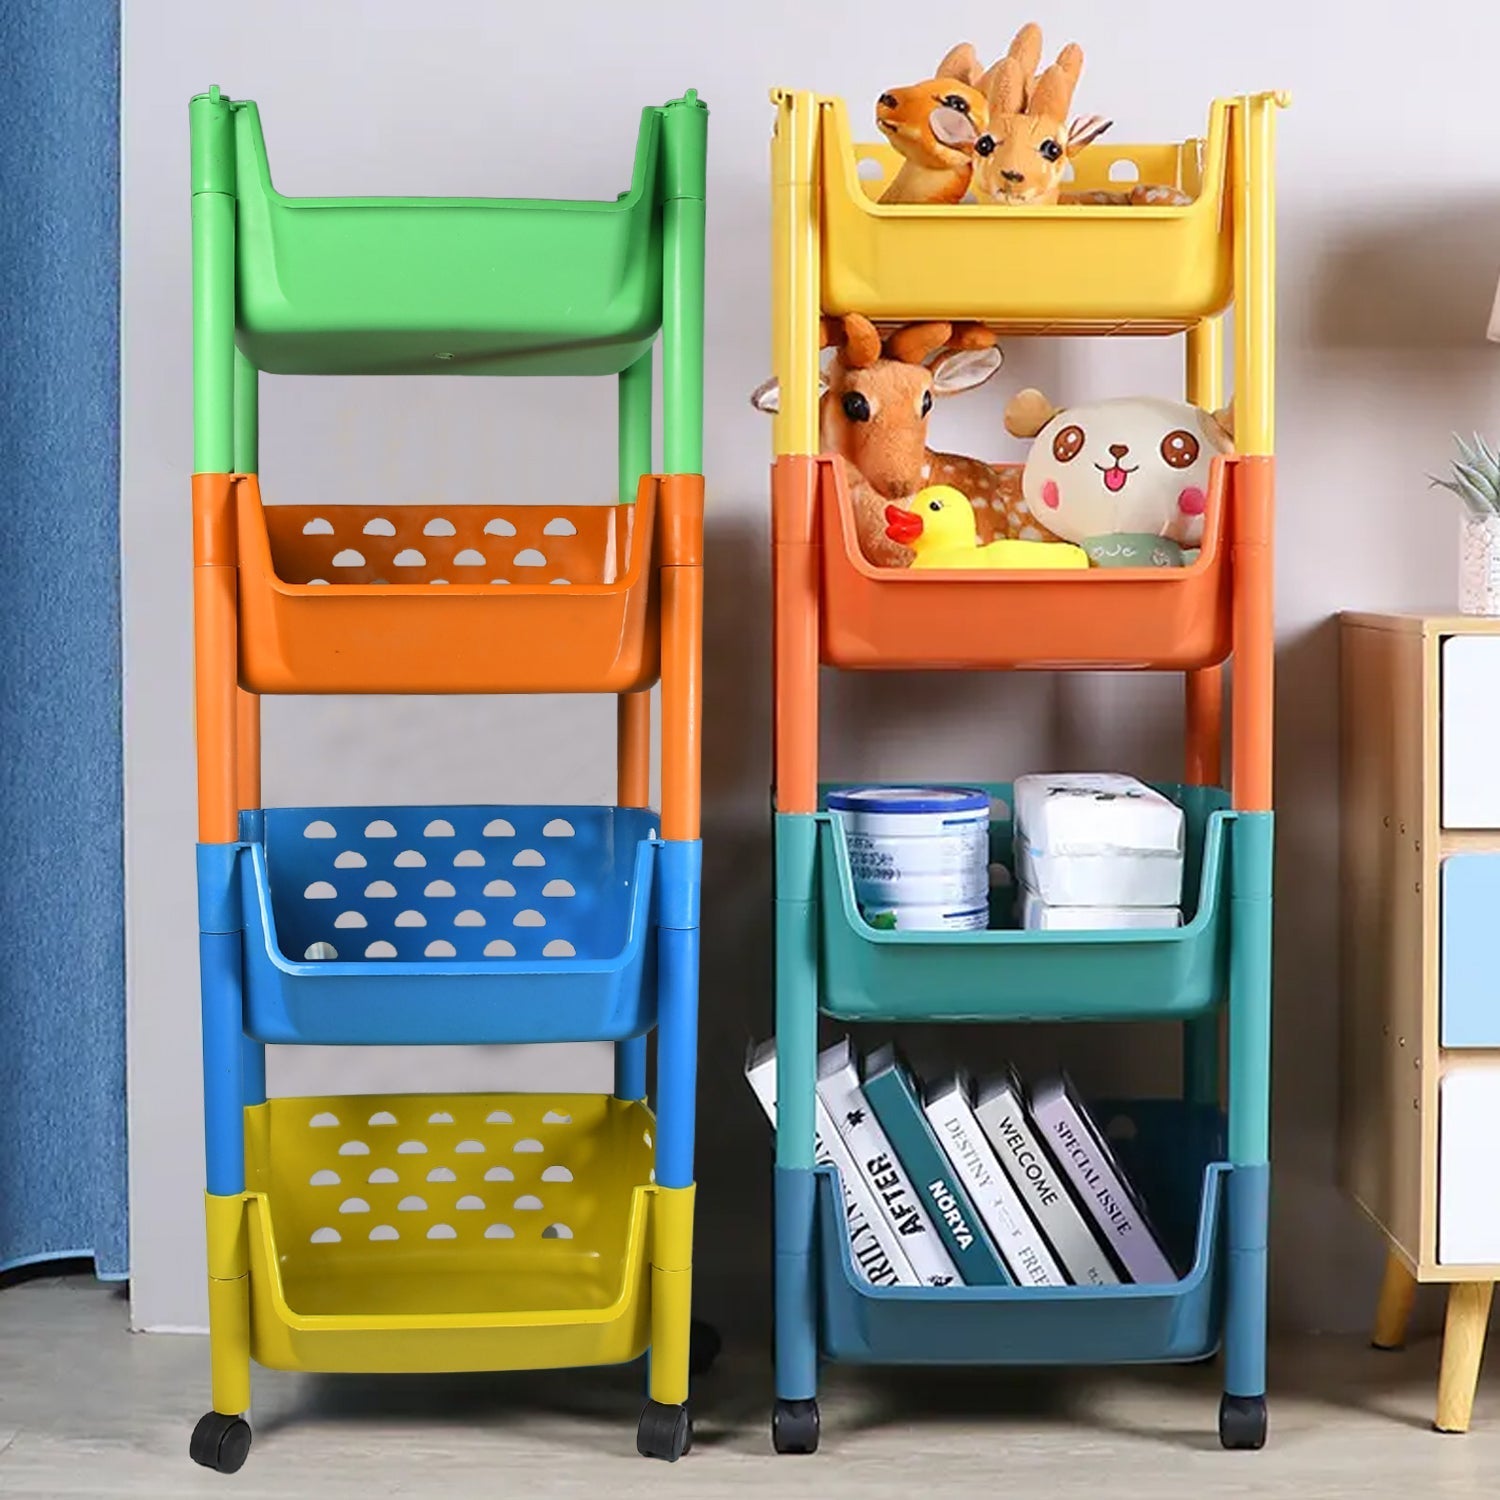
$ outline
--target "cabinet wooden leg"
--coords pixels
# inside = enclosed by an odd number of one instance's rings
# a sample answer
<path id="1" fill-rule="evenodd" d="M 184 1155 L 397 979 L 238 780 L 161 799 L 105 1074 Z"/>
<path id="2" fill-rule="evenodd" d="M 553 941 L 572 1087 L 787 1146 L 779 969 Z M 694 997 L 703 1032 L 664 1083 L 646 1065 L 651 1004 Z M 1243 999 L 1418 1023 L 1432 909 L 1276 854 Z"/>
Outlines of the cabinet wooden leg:
<path id="1" fill-rule="evenodd" d="M 1486 1282 L 1458 1282 L 1451 1285 L 1448 1297 L 1439 1382 L 1435 1428 L 1441 1432 L 1460 1433 L 1468 1431 L 1483 1352 L 1494 1284 Z"/>
<path id="2" fill-rule="evenodd" d="M 1403 1347 L 1417 1289 L 1417 1280 L 1402 1258 L 1393 1249 L 1388 1254 L 1375 1317 L 1371 1343 L 1378 1349 L 1393 1350 Z"/>

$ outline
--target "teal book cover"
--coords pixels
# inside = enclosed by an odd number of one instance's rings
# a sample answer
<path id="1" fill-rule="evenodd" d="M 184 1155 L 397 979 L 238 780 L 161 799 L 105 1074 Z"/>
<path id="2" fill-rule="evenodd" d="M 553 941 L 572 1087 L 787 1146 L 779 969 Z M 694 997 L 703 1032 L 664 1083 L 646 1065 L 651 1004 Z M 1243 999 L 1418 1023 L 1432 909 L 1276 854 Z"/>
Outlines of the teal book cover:
<path id="1" fill-rule="evenodd" d="M 1006 1285 L 1013 1284 L 961 1180 L 933 1136 L 906 1069 L 894 1046 L 886 1045 L 869 1057 L 863 1086 L 866 1098 L 922 1198 L 966 1285 Z"/>

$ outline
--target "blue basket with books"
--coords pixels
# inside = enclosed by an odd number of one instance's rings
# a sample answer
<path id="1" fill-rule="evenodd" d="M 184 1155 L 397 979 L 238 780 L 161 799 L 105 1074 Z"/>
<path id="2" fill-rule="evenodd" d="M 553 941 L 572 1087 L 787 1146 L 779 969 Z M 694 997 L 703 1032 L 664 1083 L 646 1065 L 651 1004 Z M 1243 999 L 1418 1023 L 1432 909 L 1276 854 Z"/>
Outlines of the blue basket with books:
<path id="1" fill-rule="evenodd" d="M 1224 1204 L 1227 1178 L 1221 1113 L 1213 1107 L 1172 1100 L 1086 1105 L 1063 1075 L 1029 1092 L 1011 1072 L 976 1088 L 959 1073 L 923 1090 L 892 1047 L 883 1047 L 860 1065 L 846 1040 L 819 1055 L 816 1110 L 816 1342 L 823 1357 L 866 1364 L 1052 1364 L 1188 1361 L 1211 1355 L 1221 1334 Z M 763 1047 L 746 1067 L 752 1085 L 774 1118 L 775 1058 Z"/>
<path id="2" fill-rule="evenodd" d="M 1172 785 L 1154 787 L 1179 820 L 1180 906 L 1162 912 L 1164 925 L 1132 925 L 1136 917 L 1156 914 L 1149 908 L 1090 909 L 1042 908 L 1044 925 L 1066 919 L 1067 925 L 1021 926 L 1017 910 L 1026 887 L 1016 871 L 1015 787 L 1007 783 L 983 786 L 991 799 L 989 861 L 1010 877 L 991 894 L 988 924 L 971 931 L 960 926 L 906 930 L 880 913 L 872 921 L 858 899 L 848 826 L 836 810 L 818 814 L 819 1008 L 828 1015 L 847 1020 L 918 1021 L 1189 1019 L 1218 1005 L 1227 994 L 1229 844 L 1236 815 L 1218 788 Z"/>

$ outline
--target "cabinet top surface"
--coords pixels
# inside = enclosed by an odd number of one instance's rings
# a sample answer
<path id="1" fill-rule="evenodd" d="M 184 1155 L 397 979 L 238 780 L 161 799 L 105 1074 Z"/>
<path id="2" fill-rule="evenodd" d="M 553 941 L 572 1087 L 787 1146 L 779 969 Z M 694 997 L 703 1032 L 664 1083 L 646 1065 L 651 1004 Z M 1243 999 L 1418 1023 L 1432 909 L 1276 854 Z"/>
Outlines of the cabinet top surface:
<path id="1" fill-rule="evenodd" d="M 1418 611 L 1367 612 L 1363 611 L 1342 611 L 1338 617 L 1341 627 L 1379 630 L 1391 632 L 1430 635 L 1470 634 L 1475 635 L 1500 635 L 1500 616 L 1472 616 L 1456 614 L 1450 610 L 1428 612 Z"/>

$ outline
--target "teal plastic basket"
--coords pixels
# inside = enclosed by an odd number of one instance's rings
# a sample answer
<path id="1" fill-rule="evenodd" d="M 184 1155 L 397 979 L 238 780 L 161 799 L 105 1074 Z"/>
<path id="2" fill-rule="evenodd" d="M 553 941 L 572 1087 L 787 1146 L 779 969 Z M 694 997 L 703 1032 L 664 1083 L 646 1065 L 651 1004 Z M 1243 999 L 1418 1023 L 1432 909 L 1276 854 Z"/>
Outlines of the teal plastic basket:
<path id="1" fill-rule="evenodd" d="M 1231 1166 L 1224 1161 L 1223 1122 L 1217 1109 L 1176 1101 L 1100 1104 L 1093 1111 L 1147 1205 L 1154 1225 L 1183 1276 L 1171 1284 L 1044 1288 L 1011 1286 L 872 1286 L 854 1269 L 838 1175 L 832 1167 L 817 1170 L 819 1351 L 827 1358 L 850 1363 L 902 1365 L 921 1364 L 1107 1364 L 1193 1361 L 1216 1352 L 1223 1318 L 1225 1200 Z M 1110 1126 L 1126 1130 L 1123 1140 Z"/>
<path id="2" fill-rule="evenodd" d="M 881 930 L 863 920 L 856 898 L 842 821 L 825 810 L 818 815 L 820 1007 L 829 1016 L 852 1021 L 1051 1021 L 1192 1018 L 1221 1002 L 1227 993 L 1229 841 L 1235 816 L 1222 789 L 1168 784 L 1157 788 L 1184 808 L 1187 837 L 1184 874 L 1184 923 L 1180 928 L 1090 932 L 1021 930 L 997 925 L 1009 916 L 996 910 L 989 930 L 966 932 Z M 1008 783 L 985 786 L 998 805 L 991 825 L 991 861 L 1012 866 L 1012 824 L 998 806 L 1011 807 L 1012 789 Z"/>

